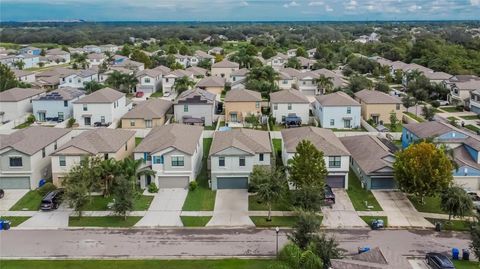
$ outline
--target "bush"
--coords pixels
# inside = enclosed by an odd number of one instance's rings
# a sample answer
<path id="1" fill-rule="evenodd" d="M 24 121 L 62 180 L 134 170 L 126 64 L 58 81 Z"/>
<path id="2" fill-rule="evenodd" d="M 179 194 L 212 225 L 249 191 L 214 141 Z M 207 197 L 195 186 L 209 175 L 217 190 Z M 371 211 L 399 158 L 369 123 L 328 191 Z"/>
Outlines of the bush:
<path id="1" fill-rule="evenodd" d="M 40 193 L 42 197 L 44 196 L 51 191 L 57 189 L 55 185 L 53 183 L 49 182 L 46 182 L 42 187 L 38 188 L 38 192 Z"/>
<path id="2" fill-rule="evenodd" d="M 67 123 L 66 127 L 68 128 L 72 128 L 76 121 L 75 118 L 70 118 Z"/>
<path id="3" fill-rule="evenodd" d="M 154 184 L 153 182 L 149 184 L 148 187 L 148 192 L 151 193 L 156 193 L 158 192 L 158 188 L 155 183 Z"/>
<path id="4" fill-rule="evenodd" d="M 461 112 L 465 110 L 463 109 L 466 108 L 462 105 L 458 105 L 457 104 L 456 109 Z"/>
<path id="5" fill-rule="evenodd" d="M 193 181 L 189 183 L 189 191 L 193 191 L 198 187 L 198 183 L 195 181 Z"/>
<path id="6" fill-rule="evenodd" d="M 436 101 L 432 101 L 431 103 L 432 107 L 437 108 L 440 106 L 440 102 L 435 100 Z"/>
<path id="7" fill-rule="evenodd" d="M 36 119 L 34 115 L 29 115 L 27 118 L 26 122 L 30 124 L 34 123 Z"/>

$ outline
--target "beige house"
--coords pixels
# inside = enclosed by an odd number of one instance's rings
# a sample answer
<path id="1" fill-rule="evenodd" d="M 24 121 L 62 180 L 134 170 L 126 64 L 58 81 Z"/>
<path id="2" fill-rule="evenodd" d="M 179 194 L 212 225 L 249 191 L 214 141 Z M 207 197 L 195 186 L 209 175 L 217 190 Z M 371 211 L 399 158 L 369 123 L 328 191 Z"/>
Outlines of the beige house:
<path id="1" fill-rule="evenodd" d="M 239 70 L 239 64 L 234 62 L 228 61 L 226 59 L 212 65 L 211 70 L 211 75 L 221 77 L 226 79 L 230 79 L 232 71 L 233 72 Z"/>
<path id="2" fill-rule="evenodd" d="M 222 92 L 223 91 L 225 87 L 226 79 L 221 77 L 213 76 L 209 77 L 206 77 L 201 80 L 197 83 L 196 87 L 217 95 L 217 97 L 220 97 Z"/>
<path id="3" fill-rule="evenodd" d="M 170 110 L 172 106 L 172 102 L 163 99 L 155 98 L 151 98 L 137 105 L 131 110 L 125 114 L 122 118 L 122 125 L 121 125 L 123 129 L 137 129 L 152 128 L 158 126 L 164 125 L 166 120 L 166 113 Z"/>
<path id="4" fill-rule="evenodd" d="M 390 116 L 393 111 L 395 113 L 398 120 L 402 119 L 403 108 L 401 100 L 395 97 L 382 92 L 371 90 L 365 89 L 355 93 L 355 98 L 361 105 L 362 114 L 362 118 L 366 121 L 372 119 L 376 123 L 390 124 Z"/>
<path id="5" fill-rule="evenodd" d="M 51 156 L 52 173 L 53 183 L 57 186 L 61 185 L 62 178 L 69 172 L 72 167 L 79 164 L 84 157 L 95 156 L 106 159 L 112 158 L 117 160 L 121 160 L 132 155 L 135 147 L 135 132 L 129 130 L 102 128 L 82 132 L 64 145 L 58 148 Z"/>
<path id="6" fill-rule="evenodd" d="M 243 122 L 245 117 L 246 117 L 250 114 L 259 115 L 261 114 L 261 108 L 262 98 L 259 92 L 243 89 L 237 89 L 228 91 L 224 99 L 225 122 L 229 122 L 238 123 Z"/>

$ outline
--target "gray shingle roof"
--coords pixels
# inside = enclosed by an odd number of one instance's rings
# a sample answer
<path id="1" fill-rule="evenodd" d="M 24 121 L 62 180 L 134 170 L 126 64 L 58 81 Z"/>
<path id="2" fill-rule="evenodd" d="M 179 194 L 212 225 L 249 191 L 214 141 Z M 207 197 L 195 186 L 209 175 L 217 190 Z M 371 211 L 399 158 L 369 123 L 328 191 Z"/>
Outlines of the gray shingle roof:
<path id="1" fill-rule="evenodd" d="M 298 143 L 304 140 L 309 140 L 317 149 L 321 151 L 327 156 L 332 156 L 336 155 L 341 156 L 350 155 L 349 151 L 345 147 L 341 142 L 335 135 L 332 130 L 314 127 L 308 126 L 310 127 L 304 127 L 285 129 L 281 131 L 282 136 L 285 147 L 288 153 L 295 153 Z"/>
<path id="2" fill-rule="evenodd" d="M 45 92 L 45 90 L 44 89 L 24 88 L 13 88 L 5 91 L 1 92 L 0 93 L 0 102 L 15 102 L 23 100 L 40 94 Z"/>
<path id="3" fill-rule="evenodd" d="M 260 93 L 255 91 L 244 89 L 232 89 L 226 93 L 224 100 L 226 102 L 257 102 L 262 101 L 262 98 Z"/>
<path id="4" fill-rule="evenodd" d="M 287 90 L 283 90 L 271 93 L 270 94 L 270 102 L 273 103 L 304 103 L 308 104 L 310 103 L 308 99 L 304 94 L 297 90 L 293 89 L 289 89 Z"/>
<path id="5" fill-rule="evenodd" d="M 157 98 L 152 98 L 144 101 L 137 105 L 122 117 L 124 119 L 144 119 L 149 120 L 163 117 L 172 106 L 172 102 L 163 99 Z"/>
<path id="6" fill-rule="evenodd" d="M 403 127 L 408 130 L 419 138 L 424 138 L 435 137 L 446 133 L 455 130 L 454 128 L 446 124 L 436 121 L 427 121 L 427 122 L 407 124 L 404 124 Z"/>
<path id="7" fill-rule="evenodd" d="M 249 129 L 242 128 L 238 129 L 234 129 L 229 131 L 217 132 L 214 135 L 214 136 L 210 151 L 210 156 L 218 153 L 219 152 L 232 147 L 242 150 L 251 154 L 262 153 L 271 153 L 272 151 L 269 133 L 264 131 L 255 130 Z"/>
<path id="8" fill-rule="evenodd" d="M 352 98 L 347 94 L 343 92 L 339 91 L 337 92 L 331 93 L 329 94 L 316 96 L 316 100 L 323 106 L 360 106 L 360 103 L 359 103 Z"/>
<path id="9" fill-rule="evenodd" d="M 185 70 L 190 72 L 195 76 L 206 76 L 207 72 L 207 70 L 203 68 L 196 66 L 193 66 L 189 67 Z"/>
<path id="10" fill-rule="evenodd" d="M 228 60 L 225 59 L 212 65 L 212 68 L 239 68 L 239 64 L 235 62 L 232 62 Z"/>
<path id="11" fill-rule="evenodd" d="M 215 76 L 209 76 L 211 77 L 206 77 L 199 81 L 196 86 L 199 87 L 224 87 L 226 82 L 225 78 L 223 78 Z"/>
<path id="12" fill-rule="evenodd" d="M 60 138 L 67 134 L 72 130 L 68 129 L 56 128 L 48 127 L 35 126 L 22 129 L 17 131 L 9 135 L 4 135 L 0 136 L 0 149 L 4 149 L 8 147 L 11 147 L 16 150 L 24 153 L 30 155 L 32 155 L 40 150 L 45 147 L 56 141 Z"/>
<path id="13" fill-rule="evenodd" d="M 197 88 L 195 88 L 183 92 L 179 95 L 175 101 L 175 104 L 184 103 L 203 103 L 212 104 L 215 102 L 216 98 L 216 94 L 208 92 L 208 91 Z"/>
<path id="14" fill-rule="evenodd" d="M 90 94 L 74 102 L 74 103 L 78 104 L 89 103 L 111 103 L 125 96 L 125 94 L 123 93 L 107 87 L 102 89 L 101 89 Z"/>
<path id="15" fill-rule="evenodd" d="M 142 140 L 142 142 L 136 147 L 135 152 L 146 152 L 153 153 L 172 147 L 178 150 L 186 153 L 192 155 L 197 148 L 198 143 L 201 143 L 200 139 L 203 133 L 203 127 L 199 126 L 186 125 L 182 124 L 170 124 L 156 127 Z"/>
<path id="16" fill-rule="evenodd" d="M 354 94 L 355 96 L 364 102 L 368 104 L 402 104 L 401 100 L 395 97 L 389 95 L 385 93 L 379 91 L 364 89 Z"/>

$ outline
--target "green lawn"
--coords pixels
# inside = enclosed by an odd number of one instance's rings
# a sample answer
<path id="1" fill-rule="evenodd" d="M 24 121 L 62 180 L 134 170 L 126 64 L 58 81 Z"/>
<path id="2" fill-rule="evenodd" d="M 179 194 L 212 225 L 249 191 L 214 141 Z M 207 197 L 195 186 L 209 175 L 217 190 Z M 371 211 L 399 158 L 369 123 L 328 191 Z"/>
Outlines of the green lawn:
<path id="1" fill-rule="evenodd" d="M 249 206 L 249 210 L 254 211 L 268 211 L 268 208 L 266 204 L 260 202 L 256 195 L 250 195 L 248 198 Z M 285 200 L 277 202 L 272 205 L 272 211 L 292 211 L 291 206 L 288 202 L 288 198 L 285 199 Z"/>
<path id="2" fill-rule="evenodd" d="M 156 91 L 156 92 L 150 95 L 150 97 L 163 97 L 163 92 L 161 91 Z"/>
<path id="3" fill-rule="evenodd" d="M 424 199 L 424 203 L 422 204 L 416 197 L 409 195 L 407 197 L 412 203 L 416 209 L 420 212 L 435 213 L 446 214 L 446 212 L 442 211 L 440 207 L 440 197 L 425 197 Z"/>
<path id="4" fill-rule="evenodd" d="M 277 263 L 275 260 L 265 259 L 259 259 L 255 260 L 251 259 L 232 259 L 210 260 L 150 260 L 145 259 L 141 260 L 2 260 L 2 269 L 24 269 L 31 268 L 54 269 L 74 268 L 77 269 L 89 269 L 93 268 L 100 269 L 149 269 L 154 268 L 177 269 L 190 269 L 194 268 L 203 269 L 263 269 L 272 267 Z"/>
<path id="5" fill-rule="evenodd" d="M 131 227 L 137 223 L 142 217 L 134 216 L 128 216 L 126 220 L 121 216 L 105 216 L 101 217 L 69 217 L 69 227 Z"/>
<path id="6" fill-rule="evenodd" d="M 391 124 L 384 124 L 384 126 L 390 130 L 392 132 L 402 132 L 403 127 L 402 123 L 397 123 L 394 129 L 393 130 Z"/>
<path id="7" fill-rule="evenodd" d="M 388 227 L 388 220 L 387 216 L 360 216 L 361 219 L 365 221 L 367 225 L 371 226 L 371 223 L 374 221 L 372 220 L 380 219 L 384 221 L 384 227 Z"/>
<path id="8" fill-rule="evenodd" d="M 42 198 L 43 198 L 40 193 L 36 190 L 32 190 L 27 193 L 14 205 L 10 208 L 10 211 L 18 211 L 22 210 L 35 211 L 39 210 Z"/>
<path id="9" fill-rule="evenodd" d="M 461 116 L 459 117 L 465 120 L 476 120 L 480 119 L 480 117 L 477 115 L 469 115 L 465 116 Z"/>
<path id="10" fill-rule="evenodd" d="M 442 106 L 444 107 L 440 107 L 440 109 L 444 110 L 444 111 L 452 113 L 456 112 L 460 112 L 464 111 L 457 108 L 458 107 L 450 106 Z"/>
<path id="11" fill-rule="evenodd" d="M 456 269 L 476 269 L 480 268 L 480 263 L 478 262 L 469 261 L 459 260 L 454 260 L 453 262 L 455 266 Z"/>
<path id="12" fill-rule="evenodd" d="M 479 129 L 477 126 L 469 124 L 470 125 L 465 125 L 465 129 L 466 128 L 470 130 L 475 132 L 479 132 L 480 131 L 480 127 Z"/>
<path id="13" fill-rule="evenodd" d="M 15 216 L 3 216 L 5 217 L 0 216 L 0 219 L 3 220 L 7 220 L 11 222 L 11 227 L 15 227 L 19 225 L 31 217 Z"/>
<path id="14" fill-rule="evenodd" d="M 203 227 L 208 223 L 211 218 L 211 216 L 181 216 L 181 219 L 185 227 Z"/>
<path id="15" fill-rule="evenodd" d="M 94 196 L 90 197 L 92 198 L 90 202 L 84 209 L 84 211 L 100 211 L 111 210 L 107 208 L 108 203 L 112 202 L 113 197 L 111 196 L 107 198 L 106 198 L 102 196 Z M 144 211 L 148 209 L 152 201 L 154 196 L 148 196 L 139 194 L 134 201 L 134 207 L 133 211 Z"/>
<path id="16" fill-rule="evenodd" d="M 15 129 L 21 129 L 29 127 L 32 123 L 30 122 L 25 122 L 21 124 L 16 126 L 16 127 L 13 128 Z"/>
<path id="17" fill-rule="evenodd" d="M 350 170 L 349 173 L 349 181 L 347 193 L 349 196 L 356 211 L 381 211 L 383 210 L 374 196 L 371 191 L 366 190 L 361 187 L 361 183 L 354 171 Z M 372 210 L 367 208 L 365 201 L 367 201 L 368 206 L 373 206 Z"/>
<path id="18" fill-rule="evenodd" d="M 297 222 L 298 218 L 297 216 L 272 216 L 272 220 L 271 221 L 267 221 L 267 217 L 265 216 L 250 216 L 251 219 L 257 227 L 291 227 Z"/>
<path id="19" fill-rule="evenodd" d="M 203 141 L 203 158 L 208 158 L 208 156 L 213 139 L 214 138 L 204 138 Z"/>
<path id="20" fill-rule="evenodd" d="M 138 146 L 143 140 L 143 138 L 139 137 L 135 137 L 135 146 Z"/>
<path id="21" fill-rule="evenodd" d="M 458 119 L 458 118 L 454 116 L 450 116 L 446 118 L 450 121 L 456 120 L 455 121 L 459 120 Z"/>
<path id="22" fill-rule="evenodd" d="M 210 126 L 204 126 L 204 130 L 215 130 L 216 128 L 216 123 L 212 123 L 212 125 Z"/>
<path id="23" fill-rule="evenodd" d="M 280 139 L 272 139 L 272 142 L 275 154 L 276 161 L 276 165 L 278 166 L 282 166 L 284 165 L 282 159 L 282 140 Z"/>
<path id="24" fill-rule="evenodd" d="M 440 222 L 442 225 L 442 230 L 453 231 L 470 231 L 471 227 L 471 222 L 467 220 L 450 220 L 452 221 L 444 220 L 440 220 L 436 219 L 426 218 L 427 220 L 433 224 L 437 223 L 435 222 Z"/>
<path id="25" fill-rule="evenodd" d="M 410 117 L 419 122 L 423 122 L 426 121 L 422 118 L 418 116 L 413 113 L 409 112 L 404 112 L 404 114 L 408 115 Z"/>

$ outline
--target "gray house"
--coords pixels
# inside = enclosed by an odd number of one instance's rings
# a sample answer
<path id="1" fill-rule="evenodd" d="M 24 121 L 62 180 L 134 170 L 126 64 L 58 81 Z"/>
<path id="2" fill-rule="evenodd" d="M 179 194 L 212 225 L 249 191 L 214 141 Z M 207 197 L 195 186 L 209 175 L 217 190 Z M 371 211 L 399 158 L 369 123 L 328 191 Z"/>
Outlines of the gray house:
<path id="1" fill-rule="evenodd" d="M 174 103 L 174 114 L 176 122 L 181 123 L 192 125 L 200 125 L 211 126 L 215 120 L 214 116 L 216 105 L 216 95 L 207 91 L 197 88 L 195 89 L 188 90 L 180 94 L 176 101 Z"/>

